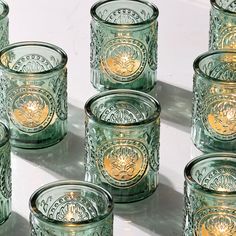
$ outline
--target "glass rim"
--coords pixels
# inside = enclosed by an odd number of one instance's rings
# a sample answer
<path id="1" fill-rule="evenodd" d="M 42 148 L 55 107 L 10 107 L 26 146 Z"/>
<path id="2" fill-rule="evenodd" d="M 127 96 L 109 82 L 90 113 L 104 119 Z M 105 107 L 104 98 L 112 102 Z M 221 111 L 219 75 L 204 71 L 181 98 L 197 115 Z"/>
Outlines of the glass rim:
<path id="1" fill-rule="evenodd" d="M 61 70 L 66 67 L 66 66 L 68 59 L 66 52 L 64 50 L 57 46 L 56 45 L 45 42 L 37 41 L 21 41 L 23 42 L 19 42 L 11 44 L 10 44 L 2 49 L 0 52 L 0 70 L 7 71 L 7 72 L 12 74 L 30 77 L 30 76 L 34 77 L 36 75 L 38 76 L 43 75 L 41 76 L 57 72 Z M 43 48 L 47 48 L 52 50 L 56 52 L 61 55 L 61 60 L 59 64 L 51 69 L 45 71 L 37 72 L 32 72 L 28 73 L 26 72 L 16 71 L 6 66 L 2 63 L 1 58 L 5 53 L 12 50 L 13 49 L 23 47 L 31 47 L 29 46 L 34 46 Z"/>
<path id="2" fill-rule="evenodd" d="M 161 112 L 161 108 L 160 104 L 155 98 L 150 95 L 143 92 L 127 89 L 117 89 L 113 90 L 102 92 L 93 96 L 89 99 L 87 101 L 84 106 L 85 112 L 88 118 L 96 122 L 107 126 L 118 127 L 126 127 L 124 128 L 130 127 L 134 127 L 151 123 L 158 119 L 160 116 Z M 92 112 L 91 105 L 95 102 L 103 97 L 107 96 L 116 95 L 123 95 L 121 94 L 130 95 L 136 95 L 148 100 L 150 102 L 155 105 L 156 109 L 153 115 L 143 120 L 133 123 L 124 123 L 126 124 L 113 123 L 103 120 L 100 119 Z"/>
<path id="3" fill-rule="evenodd" d="M 1 15 L 0 13 L 0 20 L 1 20 L 7 17 L 9 12 L 9 7 L 7 3 L 5 1 L 1 0 L 0 0 L 0 3 L 3 7 L 3 11 Z"/>
<path id="4" fill-rule="evenodd" d="M 80 227 L 87 226 L 87 225 L 99 222 L 105 219 L 110 215 L 112 214 L 114 206 L 113 198 L 109 192 L 103 188 L 99 186 L 89 182 L 74 180 L 66 180 L 62 181 L 57 181 L 44 185 L 36 190 L 31 196 L 29 202 L 29 206 L 31 214 L 38 219 L 44 222 L 45 223 L 50 223 L 55 225 L 55 227 Z M 38 209 L 36 205 L 36 201 L 40 195 L 44 193 L 45 191 L 58 187 L 63 187 L 70 186 L 77 186 L 79 190 L 80 186 L 84 187 L 87 187 L 96 191 L 100 193 L 106 197 L 108 201 L 108 204 L 107 209 L 108 209 L 107 213 L 102 215 L 103 216 L 97 216 L 91 219 L 75 222 L 65 222 L 57 220 L 52 219 L 45 215 L 40 211 Z"/>
<path id="5" fill-rule="evenodd" d="M 127 1 L 133 2 L 137 2 L 145 5 L 150 7 L 153 11 L 153 12 L 152 16 L 148 19 L 141 22 L 136 23 L 132 24 L 120 24 L 109 22 L 105 20 L 104 20 L 99 16 L 98 15 L 96 11 L 98 7 L 102 6 L 104 4 L 116 1 L 118 2 L 121 0 L 102 0 L 104 1 L 99 1 L 94 4 L 91 8 L 90 13 L 93 19 L 104 24 L 115 27 L 119 27 L 121 26 L 125 28 L 136 27 L 152 23 L 154 21 L 158 18 L 159 14 L 159 11 L 157 7 L 153 3 L 142 0 L 129 0 Z"/>
<path id="6" fill-rule="evenodd" d="M 4 146 L 9 140 L 10 138 L 10 131 L 8 127 L 2 122 L 0 120 L 0 127 L 1 125 L 4 130 L 4 136 L 1 140 L 0 138 L 0 147 Z"/>
<path id="7" fill-rule="evenodd" d="M 208 51 L 200 55 L 195 59 L 193 63 L 193 67 L 195 74 L 199 75 L 199 76 L 207 79 L 213 82 L 217 82 L 216 83 L 232 85 L 236 84 L 236 81 L 221 80 L 214 77 L 208 75 L 200 69 L 200 62 L 204 59 L 208 57 L 210 57 L 214 55 L 221 54 L 223 55 L 224 53 L 227 54 L 234 54 L 236 58 L 236 50 L 224 49 L 222 50 L 214 50 Z M 236 65 L 236 62 L 235 63 Z"/>
<path id="8" fill-rule="evenodd" d="M 216 1 L 217 0 L 210 0 L 212 7 L 219 11 L 220 11 L 233 16 L 235 17 L 235 12 L 231 11 L 220 6 Z"/>
<path id="9" fill-rule="evenodd" d="M 194 179 L 191 174 L 191 171 L 194 166 L 195 165 L 202 161 L 209 159 L 209 162 L 211 159 L 218 158 L 226 158 L 231 159 L 236 161 L 236 155 L 235 153 L 221 152 L 215 152 L 217 153 L 204 154 L 197 157 L 188 162 L 186 166 L 185 165 L 184 174 L 185 179 L 189 185 L 196 187 L 199 190 L 207 194 L 210 194 L 220 196 L 218 195 L 226 197 L 227 196 L 236 196 L 236 190 L 234 191 L 219 191 L 210 189 L 203 186 L 196 181 Z"/>

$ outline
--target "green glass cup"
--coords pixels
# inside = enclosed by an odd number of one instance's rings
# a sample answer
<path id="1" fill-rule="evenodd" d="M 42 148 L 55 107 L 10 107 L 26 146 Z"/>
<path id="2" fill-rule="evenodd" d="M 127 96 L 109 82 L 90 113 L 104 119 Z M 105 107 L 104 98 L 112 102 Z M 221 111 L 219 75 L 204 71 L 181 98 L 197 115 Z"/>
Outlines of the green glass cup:
<path id="1" fill-rule="evenodd" d="M 40 188 L 31 196 L 29 204 L 31 213 L 30 212 L 31 235 L 34 236 L 113 236 L 113 203 L 111 195 L 105 190 L 97 186 L 90 183 L 79 181 L 59 181 L 51 183 Z"/>
<path id="2" fill-rule="evenodd" d="M 9 21 L 8 17 L 9 9 L 8 5 L 4 1 L 0 1 L 0 50 L 9 44 Z"/>
<path id="3" fill-rule="evenodd" d="M 203 155 L 189 162 L 185 168 L 184 175 L 185 173 L 185 189 L 184 193 L 185 203 L 184 232 L 184 236 L 232 236 L 236 235 L 236 155 L 231 153 L 213 153 L 211 154 Z"/>
<path id="4" fill-rule="evenodd" d="M 219 49 L 236 49 L 236 5 L 234 0 L 211 0 L 211 5 L 212 5 L 210 13 L 210 22 L 209 43 L 209 48 L 214 50 Z"/>
<path id="5" fill-rule="evenodd" d="M 86 151 L 85 170 L 86 168 L 85 180 L 99 185 L 111 192 L 115 202 L 131 202 L 143 199 L 150 195 L 155 191 L 158 184 L 159 156 L 160 111 L 160 104 L 152 97 L 144 93 L 132 90 L 112 90 L 114 91 L 103 92 L 95 96 L 88 100 L 85 106 L 86 118 L 85 124 L 86 128 Z"/>
<path id="6" fill-rule="evenodd" d="M 0 208 L 0 224 L 4 223 L 8 218 L 11 212 L 11 202 L 12 191 L 11 170 L 11 165 L 10 150 L 9 135 L 9 131 L 7 127 L 1 122 L 0 123 L 0 203 L 1 201 Z"/>
<path id="7" fill-rule="evenodd" d="M 91 82 L 95 88 L 100 91 L 114 89 L 133 89 L 143 91 L 150 91 L 154 86 L 156 81 L 157 59 L 157 36 L 158 24 L 157 20 L 159 12 L 155 6 L 147 2 L 139 0 L 108 0 L 96 3 L 91 9 L 91 14 L 92 18 L 91 25 L 91 55 L 90 59 L 91 65 Z"/>
<path id="8" fill-rule="evenodd" d="M 236 72 L 236 51 L 226 50 L 221 50 L 219 51 L 214 51 L 208 52 L 200 56 L 195 60 L 194 64 L 195 76 L 194 74 L 193 91 L 194 92 L 193 99 L 192 124 L 192 139 L 197 148 L 198 148 L 204 152 L 221 151 L 236 151 Z"/>
<path id="9" fill-rule="evenodd" d="M 9 124 L 11 135 L 11 145 L 22 148 L 41 148 L 53 145 L 63 139 L 67 131 L 67 71 L 66 69 L 67 57 L 64 51 L 56 46 L 47 43 L 39 42 L 23 42 L 6 46 L 0 53 L 0 68 L 2 72 L 1 80 L 2 92 L 0 96 L 0 114 Z"/>

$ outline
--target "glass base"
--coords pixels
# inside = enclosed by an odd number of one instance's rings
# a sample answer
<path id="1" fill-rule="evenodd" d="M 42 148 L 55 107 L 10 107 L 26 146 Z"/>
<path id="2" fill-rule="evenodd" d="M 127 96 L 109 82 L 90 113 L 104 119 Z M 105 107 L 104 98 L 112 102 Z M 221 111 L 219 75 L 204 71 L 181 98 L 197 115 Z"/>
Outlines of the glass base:
<path id="1" fill-rule="evenodd" d="M 143 200 L 151 196 L 156 190 L 158 186 L 154 189 L 151 190 L 153 191 L 148 192 L 148 195 L 147 193 L 143 194 L 127 196 L 119 196 L 113 195 L 114 202 L 118 204 L 123 204 L 135 202 Z"/>
<path id="2" fill-rule="evenodd" d="M 211 136 L 207 131 L 202 125 L 195 125 L 197 126 L 193 126 L 191 132 L 191 137 L 193 142 L 196 147 L 196 148 L 205 153 L 218 152 L 235 152 L 236 150 L 236 141 L 235 139 L 231 140 L 221 140 Z"/>
<path id="3" fill-rule="evenodd" d="M 54 145 L 58 143 L 64 139 L 67 133 L 65 133 L 64 136 L 61 137 L 57 139 L 51 139 L 36 141 L 29 142 L 29 140 L 26 141 L 28 142 L 24 142 L 24 140 L 15 139 L 11 139 L 10 142 L 13 147 L 24 149 L 40 149 L 49 147 Z"/>

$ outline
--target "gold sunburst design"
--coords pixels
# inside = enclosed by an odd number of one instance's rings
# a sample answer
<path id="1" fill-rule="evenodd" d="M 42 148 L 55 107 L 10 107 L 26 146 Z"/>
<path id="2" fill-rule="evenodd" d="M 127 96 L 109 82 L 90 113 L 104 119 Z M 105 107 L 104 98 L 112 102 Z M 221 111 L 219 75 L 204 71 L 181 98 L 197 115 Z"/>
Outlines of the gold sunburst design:
<path id="1" fill-rule="evenodd" d="M 138 140 L 126 139 L 118 139 L 106 143 L 102 146 L 99 149 L 97 157 L 97 161 L 99 169 L 106 180 L 112 185 L 119 187 L 126 187 L 131 186 L 137 184 L 141 180 L 145 173 L 147 169 L 148 165 L 148 153 L 146 148 L 144 144 Z"/>
<path id="2" fill-rule="evenodd" d="M 51 121 L 54 114 L 55 108 L 54 100 L 51 94 L 45 90 L 37 87 L 21 87 L 13 90 L 9 92 L 8 97 L 9 98 L 8 103 L 8 113 L 11 120 L 20 130 L 28 132 L 37 132 L 45 128 Z"/>
<path id="3" fill-rule="evenodd" d="M 108 155 L 104 157 L 104 167 L 109 175 L 113 178 L 119 181 L 122 180 L 122 181 L 126 181 L 131 179 L 135 177 L 139 173 L 142 166 L 143 162 L 141 155 L 142 155 L 138 150 L 128 146 L 119 146 L 115 148 L 109 153 L 106 154 Z"/>

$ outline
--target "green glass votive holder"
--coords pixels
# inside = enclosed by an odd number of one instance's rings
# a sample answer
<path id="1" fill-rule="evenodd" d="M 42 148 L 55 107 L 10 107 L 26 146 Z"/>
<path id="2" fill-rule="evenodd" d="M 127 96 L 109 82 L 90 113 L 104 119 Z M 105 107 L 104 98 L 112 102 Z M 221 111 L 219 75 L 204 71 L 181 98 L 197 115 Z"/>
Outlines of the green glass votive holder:
<path id="1" fill-rule="evenodd" d="M 195 60 L 194 65 L 195 74 L 194 76 L 193 89 L 194 93 L 193 98 L 192 127 L 192 138 L 195 145 L 204 152 L 219 151 L 236 151 L 236 69 L 236 51 L 224 50 L 220 51 L 214 51 L 208 52 L 200 56 Z"/>
<path id="2" fill-rule="evenodd" d="M 30 213 L 31 235 L 34 236 L 96 236 L 113 236 L 113 203 L 111 195 L 105 190 L 93 184 L 79 181 L 57 181 L 44 186 L 37 190 L 30 198 L 30 207 L 31 215 Z"/>
<path id="3" fill-rule="evenodd" d="M 10 150 L 9 135 L 9 131 L 7 127 L 1 122 L 0 123 L 0 203 L 1 201 L 0 210 L 0 224 L 4 223 L 8 218 L 11 212 L 11 202 L 12 191 L 11 170 L 11 165 Z"/>
<path id="4" fill-rule="evenodd" d="M 185 168 L 185 189 L 184 193 L 185 203 L 184 232 L 184 236 L 232 236 L 236 235 L 236 155 L 229 153 L 213 153 L 211 154 L 203 155 L 189 162 Z"/>
<path id="5" fill-rule="evenodd" d="M 66 69 L 67 57 L 64 51 L 57 46 L 41 42 L 22 42 L 6 46 L 0 53 L 0 68 L 2 71 L 2 76 L 1 80 L 2 92 L 0 96 L 1 104 L 0 110 L 1 116 L 6 118 L 9 123 L 11 134 L 11 145 L 22 148 L 41 148 L 53 145 L 63 139 L 67 131 L 67 71 Z"/>
<path id="6" fill-rule="evenodd" d="M 147 2 L 139 0 L 108 0 L 96 3 L 91 9 L 91 14 L 92 18 L 91 25 L 91 55 L 90 59 L 91 65 L 91 82 L 95 88 L 101 91 L 115 89 L 133 89 L 143 91 L 150 91 L 154 86 L 156 81 L 157 59 L 157 36 L 158 24 L 157 20 L 159 12 L 155 6 Z"/>
<path id="7" fill-rule="evenodd" d="M 8 17 L 9 9 L 8 5 L 4 1 L 0 1 L 0 50 L 9 44 L 9 21 Z"/>
<path id="8" fill-rule="evenodd" d="M 210 13 L 210 22 L 209 43 L 209 48 L 212 49 L 236 49 L 236 39 L 235 41 L 236 35 L 236 7 L 235 0 L 211 0 L 211 5 L 212 5 Z"/>
<path id="9" fill-rule="evenodd" d="M 86 151 L 85 170 L 86 168 L 85 180 L 99 185 L 107 189 L 112 194 L 115 202 L 131 202 L 143 199 L 152 194 L 156 189 L 158 182 L 159 158 L 159 144 L 160 122 L 160 105 L 154 98 L 144 93 L 132 90 L 112 90 L 114 91 L 103 92 L 95 96 L 88 100 L 85 106 L 86 118 L 85 124 L 86 128 Z"/>

